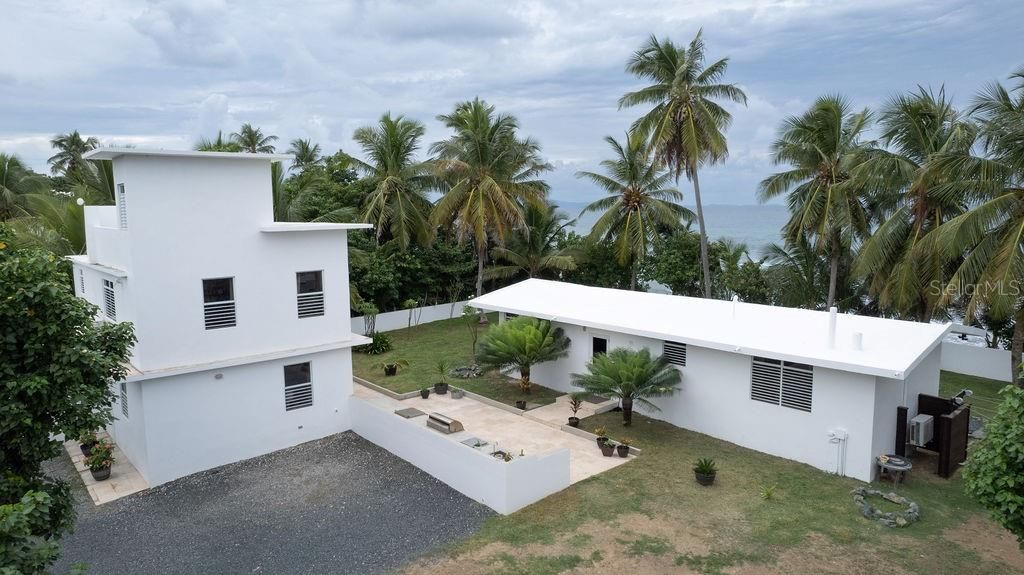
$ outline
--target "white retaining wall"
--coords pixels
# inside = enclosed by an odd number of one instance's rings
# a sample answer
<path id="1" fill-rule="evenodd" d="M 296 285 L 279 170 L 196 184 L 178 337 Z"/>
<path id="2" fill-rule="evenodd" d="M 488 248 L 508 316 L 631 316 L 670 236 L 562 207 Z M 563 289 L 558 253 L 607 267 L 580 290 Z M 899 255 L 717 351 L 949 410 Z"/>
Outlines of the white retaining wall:
<path id="1" fill-rule="evenodd" d="M 467 301 L 441 304 L 416 308 L 413 313 L 412 326 L 444 320 L 462 316 L 462 311 Z M 409 310 L 399 310 L 378 314 L 376 318 L 376 331 L 381 332 L 392 331 L 407 328 L 409 324 Z M 363 316 L 351 317 L 351 329 L 353 333 L 365 335 Z"/>
<path id="2" fill-rule="evenodd" d="M 1011 382 L 1013 378 L 1011 366 L 1010 350 L 994 349 L 949 341 L 942 341 L 941 364 L 942 370 L 1007 382 Z"/>
<path id="3" fill-rule="evenodd" d="M 447 484 L 463 494 L 503 514 L 508 514 L 568 487 L 570 483 L 570 454 L 567 448 L 548 453 L 517 458 L 510 462 L 499 461 L 487 454 L 461 444 L 425 426 L 422 419 L 412 422 L 362 399 L 351 397 L 350 404 L 353 431 Z"/>

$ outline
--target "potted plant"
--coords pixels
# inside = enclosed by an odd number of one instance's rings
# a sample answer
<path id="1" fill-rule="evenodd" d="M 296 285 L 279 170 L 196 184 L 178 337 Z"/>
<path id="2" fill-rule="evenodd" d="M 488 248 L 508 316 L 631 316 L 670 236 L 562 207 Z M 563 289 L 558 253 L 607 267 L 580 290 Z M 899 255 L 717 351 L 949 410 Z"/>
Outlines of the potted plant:
<path id="1" fill-rule="evenodd" d="M 693 468 L 696 480 L 700 485 L 709 486 L 714 482 L 717 472 L 717 468 L 714 460 L 707 458 L 702 458 L 697 460 Z"/>
<path id="2" fill-rule="evenodd" d="M 569 426 L 574 427 L 578 427 L 581 420 L 577 416 L 578 411 L 581 409 L 583 402 L 583 393 L 574 393 L 570 395 L 569 403 L 569 407 L 572 414 L 568 419 Z"/>
<path id="3" fill-rule="evenodd" d="M 427 399 L 429 397 L 430 393 L 430 388 L 425 387 L 420 390 L 420 394 L 423 399 Z"/>
<path id="4" fill-rule="evenodd" d="M 521 410 L 526 410 L 526 406 L 527 402 L 524 400 L 517 400 L 515 403 L 516 408 L 520 409 Z"/>
<path id="5" fill-rule="evenodd" d="M 100 481 L 105 480 L 109 478 L 112 465 L 114 460 L 112 454 L 113 446 L 110 442 L 104 441 L 99 441 L 92 447 L 90 455 L 86 458 L 85 462 L 95 480 Z"/>
<path id="6" fill-rule="evenodd" d="M 442 395 L 448 393 L 448 387 L 447 378 L 451 367 L 450 362 L 444 359 L 440 359 L 435 366 L 435 371 L 439 377 L 439 381 L 434 384 L 434 393 Z"/>
<path id="7" fill-rule="evenodd" d="M 630 447 L 632 440 L 626 438 L 622 438 L 616 447 L 617 453 L 620 457 L 624 458 L 628 457 L 630 451 Z"/>
<path id="8" fill-rule="evenodd" d="M 603 456 L 608 457 L 612 457 L 614 454 L 616 449 L 616 445 L 611 441 L 606 441 L 600 444 L 600 448 Z"/>
<path id="9" fill-rule="evenodd" d="M 597 435 L 596 442 L 599 447 L 608 441 L 608 437 L 607 437 L 605 427 L 596 427 L 593 434 Z"/>
<path id="10" fill-rule="evenodd" d="M 409 367 L 409 363 L 403 359 L 396 358 L 394 359 L 379 362 L 373 365 L 372 368 L 377 369 L 383 369 L 385 376 L 395 376 L 400 368 L 405 368 Z"/>
<path id="11" fill-rule="evenodd" d="M 93 430 L 83 433 L 79 437 L 81 453 L 87 457 L 90 455 L 92 447 L 98 443 L 98 439 L 96 434 Z"/>

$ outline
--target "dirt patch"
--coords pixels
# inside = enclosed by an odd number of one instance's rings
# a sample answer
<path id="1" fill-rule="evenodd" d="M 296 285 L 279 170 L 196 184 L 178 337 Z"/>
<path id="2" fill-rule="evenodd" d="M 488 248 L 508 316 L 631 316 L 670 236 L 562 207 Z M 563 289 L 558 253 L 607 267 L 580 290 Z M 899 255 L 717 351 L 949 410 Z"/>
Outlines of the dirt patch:
<path id="1" fill-rule="evenodd" d="M 984 560 L 1005 564 L 1018 572 L 1024 572 L 1024 556 L 1014 536 L 988 519 L 976 516 L 956 527 L 948 529 L 943 532 L 943 537 L 977 553 Z"/>
<path id="2" fill-rule="evenodd" d="M 777 557 L 776 561 L 770 564 L 756 564 L 746 563 L 724 570 L 730 575 L 791 575 L 795 573 L 812 573 L 824 575 L 874 575 L 880 572 L 879 565 L 871 560 L 870 555 L 858 553 L 856 549 L 836 545 L 820 534 L 811 534 L 798 546 L 788 550 Z M 907 575 L 906 571 L 895 566 L 887 566 L 883 571 L 889 575 Z"/>

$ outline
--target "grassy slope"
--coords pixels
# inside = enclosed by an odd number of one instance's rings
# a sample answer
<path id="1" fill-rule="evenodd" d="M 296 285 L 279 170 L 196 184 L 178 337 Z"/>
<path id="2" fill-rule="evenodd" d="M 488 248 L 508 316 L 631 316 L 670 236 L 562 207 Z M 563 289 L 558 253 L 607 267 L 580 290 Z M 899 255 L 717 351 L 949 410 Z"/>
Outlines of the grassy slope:
<path id="1" fill-rule="evenodd" d="M 1001 399 L 998 392 L 1009 384 L 1000 381 L 943 371 L 940 380 L 940 396 L 949 397 L 959 392 L 963 389 L 971 389 L 974 395 L 966 400 L 972 407 L 972 414 L 988 418 L 993 416 Z"/>
<path id="2" fill-rule="evenodd" d="M 353 353 L 353 367 L 355 375 L 397 392 L 414 391 L 433 385 L 439 378 L 435 368 L 440 359 L 448 360 L 453 367 L 472 363 L 472 332 L 460 318 L 424 324 L 410 329 L 388 332 L 394 344 L 393 350 L 383 355 L 371 356 L 360 353 Z M 520 399 L 542 404 L 551 403 L 561 393 L 535 384 L 530 394 L 521 394 L 515 381 L 493 371 L 474 379 L 449 378 L 451 384 L 493 399 L 512 405 Z M 396 376 L 385 377 L 381 369 L 372 367 L 376 363 L 401 357 L 410 363 L 409 368 L 400 370 Z M 489 314 L 491 323 L 497 322 L 496 314 Z M 478 330 L 481 336 L 486 329 L 485 325 Z"/>

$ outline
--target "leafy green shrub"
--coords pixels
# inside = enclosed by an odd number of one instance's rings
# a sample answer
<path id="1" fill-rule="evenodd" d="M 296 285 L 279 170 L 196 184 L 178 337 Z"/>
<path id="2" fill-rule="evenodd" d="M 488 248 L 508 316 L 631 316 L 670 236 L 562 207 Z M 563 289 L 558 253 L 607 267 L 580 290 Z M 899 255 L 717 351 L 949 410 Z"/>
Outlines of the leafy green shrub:
<path id="1" fill-rule="evenodd" d="M 370 343 L 356 347 L 355 351 L 372 355 L 379 355 L 390 351 L 393 347 L 391 338 L 387 333 L 375 332 L 370 336 L 372 340 Z"/>
<path id="2" fill-rule="evenodd" d="M 777 485 L 771 484 L 773 485 L 762 485 L 760 488 L 760 498 L 765 501 L 772 500 L 774 496 L 777 489 Z"/>
<path id="3" fill-rule="evenodd" d="M 995 415 L 986 426 L 984 439 L 972 450 L 964 471 L 967 492 L 975 497 L 986 508 L 990 511 L 995 521 L 1017 536 L 1019 544 L 1024 548 L 1024 389 L 1014 386 L 1007 386 L 1000 393 L 1004 398 Z"/>

